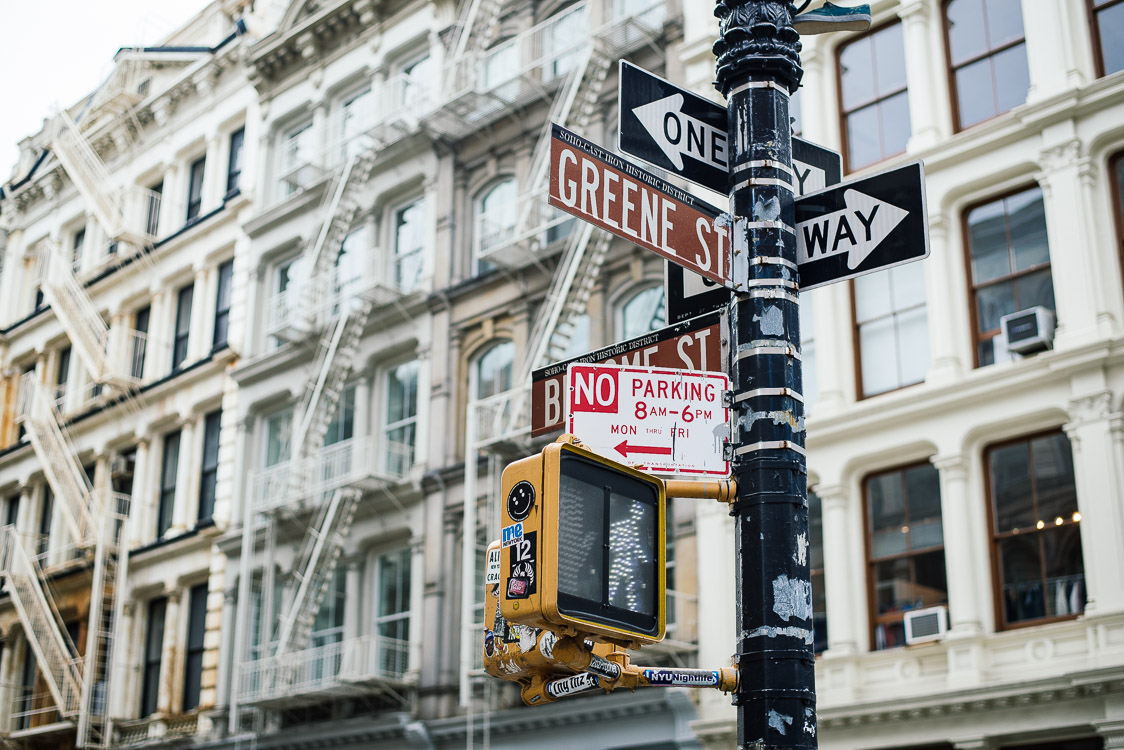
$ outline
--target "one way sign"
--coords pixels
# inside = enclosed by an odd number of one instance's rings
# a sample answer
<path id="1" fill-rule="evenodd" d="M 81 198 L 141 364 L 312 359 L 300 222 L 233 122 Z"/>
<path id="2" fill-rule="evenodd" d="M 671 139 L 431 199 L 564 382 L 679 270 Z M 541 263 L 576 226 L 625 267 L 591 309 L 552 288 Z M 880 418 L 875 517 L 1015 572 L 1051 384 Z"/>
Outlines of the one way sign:
<path id="1" fill-rule="evenodd" d="M 899 168 L 847 183 L 799 198 L 796 202 L 797 253 L 801 291 L 925 258 L 929 253 L 923 164 L 916 162 Z"/>

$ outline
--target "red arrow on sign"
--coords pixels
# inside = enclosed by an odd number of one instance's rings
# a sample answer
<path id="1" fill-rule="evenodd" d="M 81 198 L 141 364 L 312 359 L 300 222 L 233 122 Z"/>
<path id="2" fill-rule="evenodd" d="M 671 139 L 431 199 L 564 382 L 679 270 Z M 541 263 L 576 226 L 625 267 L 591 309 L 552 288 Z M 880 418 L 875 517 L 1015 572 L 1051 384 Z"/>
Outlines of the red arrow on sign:
<path id="1" fill-rule="evenodd" d="M 663 455 L 672 455 L 672 449 L 668 447 L 629 445 L 626 440 L 615 446 L 615 450 L 626 457 L 629 453 Z"/>

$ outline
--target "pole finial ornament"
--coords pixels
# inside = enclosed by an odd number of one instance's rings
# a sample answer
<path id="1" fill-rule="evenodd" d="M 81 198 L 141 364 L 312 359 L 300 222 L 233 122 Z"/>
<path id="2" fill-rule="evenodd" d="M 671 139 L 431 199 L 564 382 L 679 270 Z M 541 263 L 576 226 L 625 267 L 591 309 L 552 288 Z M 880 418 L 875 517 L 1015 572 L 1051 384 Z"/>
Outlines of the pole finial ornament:
<path id="1" fill-rule="evenodd" d="M 743 82 L 756 72 L 782 81 L 792 92 L 796 90 L 802 76 L 799 54 L 801 47 L 799 35 L 792 25 L 796 10 L 791 0 L 716 0 L 715 15 L 720 21 L 719 38 L 712 47 L 717 60 L 717 87 L 725 96 L 735 86 Z"/>

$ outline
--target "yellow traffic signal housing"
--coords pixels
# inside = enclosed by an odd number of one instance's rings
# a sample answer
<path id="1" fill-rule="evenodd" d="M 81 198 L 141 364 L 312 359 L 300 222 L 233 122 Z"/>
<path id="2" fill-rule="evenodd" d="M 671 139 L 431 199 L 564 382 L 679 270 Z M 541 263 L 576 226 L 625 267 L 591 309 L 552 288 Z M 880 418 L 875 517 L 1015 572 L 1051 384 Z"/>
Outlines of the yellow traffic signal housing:
<path id="1" fill-rule="evenodd" d="M 560 635 L 582 635 L 596 641 L 635 647 L 662 641 L 665 630 L 665 489 L 662 480 L 600 456 L 578 445 L 572 436 L 565 436 L 536 455 L 508 464 L 502 475 L 501 583 L 499 592 L 502 616 L 509 622 L 553 630 Z"/>

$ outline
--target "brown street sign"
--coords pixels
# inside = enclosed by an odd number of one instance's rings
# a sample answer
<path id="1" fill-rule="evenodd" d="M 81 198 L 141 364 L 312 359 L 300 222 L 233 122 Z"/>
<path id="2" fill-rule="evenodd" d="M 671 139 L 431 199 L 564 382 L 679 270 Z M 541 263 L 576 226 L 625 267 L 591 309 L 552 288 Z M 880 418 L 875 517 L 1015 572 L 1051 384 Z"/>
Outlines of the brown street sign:
<path id="1" fill-rule="evenodd" d="M 694 370 L 725 373 L 725 359 L 723 352 L 722 313 L 714 312 L 564 361 L 535 370 L 532 375 L 531 408 L 531 434 L 535 437 L 563 429 L 565 425 L 565 407 L 568 395 L 565 379 L 569 364 L 612 364 Z"/>
<path id="2" fill-rule="evenodd" d="M 551 165 L 549 203 L 554 206 L 718 283 L 732 288 L 728 223 L 718 209 L 552 122 Z"/>

